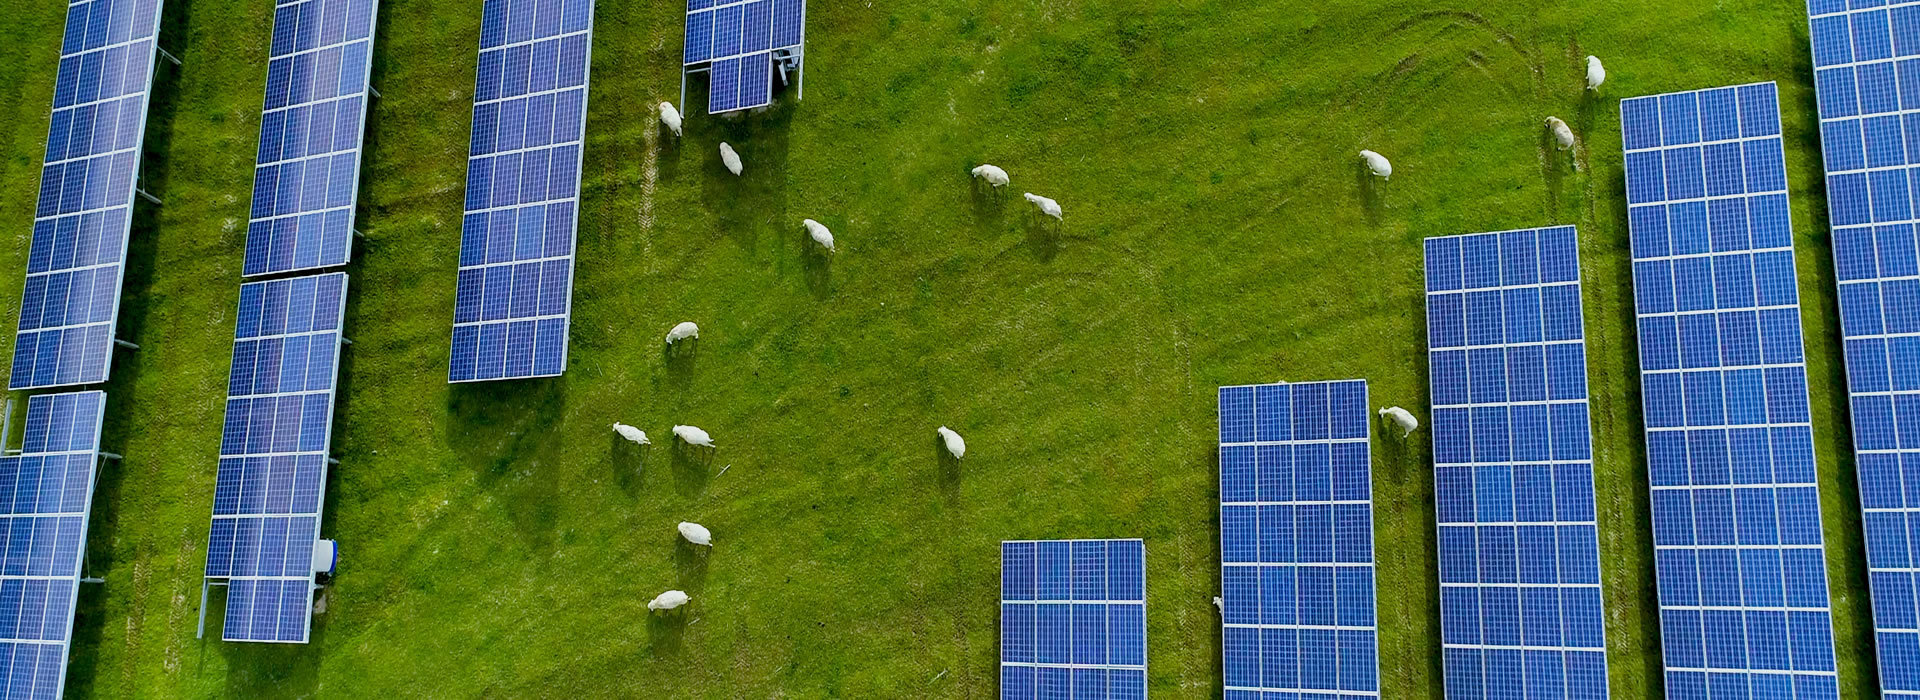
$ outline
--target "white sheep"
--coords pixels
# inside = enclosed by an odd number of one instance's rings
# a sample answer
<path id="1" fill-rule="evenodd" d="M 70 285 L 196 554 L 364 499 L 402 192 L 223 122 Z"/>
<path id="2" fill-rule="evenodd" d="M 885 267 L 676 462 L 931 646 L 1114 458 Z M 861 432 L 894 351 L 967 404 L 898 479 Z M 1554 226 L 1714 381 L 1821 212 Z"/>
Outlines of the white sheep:
<path id="1" fill-rule="evenodd" d="M 1390 180 L 1393 170 L 1391 162 L 1379 153 L 1369 150 L 1361 150 L 1360 155 L 1371 173 L 1384 179 Z"/>
<path id="2" fill-rule="evenodd" d="M 1606 78 L 1606 71 L 1601 61 L 1598 57 L 1590 55 L 1586 57 L 1587 62 L 1586 81 L 1587 89 L 1597 91 Z"/>
<path id="3" fill-rule="evenodd" d="M 1034 194 L 1029 192 L 1024 194 L 1025 199 L 1035 204 L 1041 212 L 1058 220 L 1063 220 L 1063 215 L 1062 210 L 1058 203 L 1052 199 Z"/>
<path id="4" fill-rule="evenodd" d="M 803 224 L 810 237 L 829 252 L 835 252 L 834 238 L 830 230 L 815 220 L 808 218 L 803 220 Z"/>
<path id="5" fill-rule="evenodd" d="M 660 115 L 660 122 L 665 126 L 677 137 L 682 135 L 682 116 L 675 106 L 670 102 L 662 102 L 659 107 Z"/>
<path id="6" fill-rule="evenodd" d="M 715 446 L 712 439 L 708 433 L 700 428 L 689 425 L 675 425 L 672 429 L 673 434 L 689 445 L 701 446 L 711 448 Z"/>
<path id="7" fill-rule="evenodd" d="M 958 433 L 944 426 L 940 426 L 936 432 L 941 438 L 947 451 L 956 459 L 964 458 L 966 450 L 965 440 Z"/>
<path id="8" fill-rule="evenodd" d="M 649 611 L 670 610 L 680 607 L 690 601 L 690 596 L 682 590 L 670 590 L 660 594 L 646 604 Z"/>
<path id="9" fill-rule="evenodd" d="M 1390 419 L 1394 424 L 1403 429 L 1403 438 L 1409 435 L 1419 427 L 1419 422 L 1409 411 L 1397 406 L 1382 409 L 1377 413 L 1382 417 Z"/>
<path id="10" fill-rule="evenodd" d="M 731 173 L 737 176 L 741 175 L 743 171 L 743 164 L 739 156 L 731 146 L 725 142 L 719 144 L 719 151 L 724 165 Z"/>
<path id="11" fill-rule="evenodd" d="M 1546 124 L 1556 140 L 1559 150 L 1566 150 L 1572 147 L 1575 141 L 1574 134 L 1566 123 L 1557 117 L 1550 116 L 1546 119 Z"/>
<path id="12" fill-rule="evenodd" d="M 633 426 L 618 422 L 612 425 L 614 431 L 620 436 L 638 445 L 651 445 L 650 441 L 645 432 Z"/>
<path id="13" fill-rule="evenodd" d="M 691 544 L 712 547 L 712 536 L 708 528 L 696 523 L 683 521 L 677 524 L 678 533 Z"/>
<path id="14" fill-rule="evenodd" d="M 989 164 L 983 164 L 974 168 L 970 172 L 974 178 L 982 179 L 995 188 L 1007 186 L 1011 182 L 1008 173 L 1002 168 Z"/>
<path id="15" fill-rule="evenodd" d="M 699 336 L 699 328 L 694 322 L 686 321 L 678 324 L 673 327 L 665 337 L 665 343 L 671 345 L 688 338 L 693 338 L 697 339 Z"/>

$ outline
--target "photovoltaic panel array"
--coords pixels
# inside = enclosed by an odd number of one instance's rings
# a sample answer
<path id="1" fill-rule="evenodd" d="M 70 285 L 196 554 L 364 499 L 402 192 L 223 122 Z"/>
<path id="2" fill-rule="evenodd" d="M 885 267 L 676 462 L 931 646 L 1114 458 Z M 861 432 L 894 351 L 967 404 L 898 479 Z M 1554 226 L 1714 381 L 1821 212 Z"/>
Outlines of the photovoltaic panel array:
<path id="1" fill-rule="evenodd" d="M 484 7 L 449 376 L 450 383 L 560 375 L 565 369 L 593 9 L 592 0 L 487 0 Z"/>
<path id="2" fill-rule="evenodd" d="M 1001 695 L 1002 699 L 1101 698 L 1136 700 L 1145 698 L 1144 544 L 1140 539 L 1110 540 L 1003 541 L 1002 545 L 1001 648 Z"/>
<path id="3" fill-rule="evenodd" d="M 1837 697 L 1833 643 L 1777 96 L 1772 82 L 1628 99 L 1621 104 L 1654 537 L 1667 693 L 1671 698 Z"/>
<path id="4" fill-rule="evenodd" d="M 276 7 L 243 275 L 252 276 L 344 265 L 350 256 L 361 150 L 364 128 L 377 0 L 284 0 Z"/>
<path id="5" fill-rule="evenodd" d="M 62 696 L 86 541 L 91 499 L 96 480 L 105 393 L 93 391 L 30 396 L 22 454 L 0 458 L 0 691 L 8 698 L 58 698 Z"/>
<path id="6" fill-rule="evenodd" d="M 1226 699 L 1376 697 L 1379 693 L 1370 463 L 1370 419 L 1365 380 L 1221 387 L 1219 393 L 1224 675 Z"/>
<path id="7" fill-rule="evenodd" d="M 1920 2 L 1854 3 L 1863 9 L 1849 11 L 1845 0 L 1814 0 L 1809 6 L 1830 221 L 1847 370 L 1858 485 L 1862 503 L 1881 693 L 1886 696 L 1920 697 L 1920 580 L 1920 419 L 1920 293 L 1920 253 L 1916 253 L 1915 226 L 1920 220 L 1913 188 L 1920 188 L 1920 64 Z"/>
<path id="8" fill-rule="evenodd" d="M 1608 697 L 1605 645 L 1577 237 L 1572 226 L 1426 239 L 1425 246 L 1428 333 L 1445 685 L 1449 697 L 1522 697 L 1596 699 Z"/>
<path id="9" fill-rule="evenodd" d="M 154 66 L 161 0 L 93 0 L 69 4 L 39 193 L 9 387 L 14 390 L 105 382 L 109 376 L 120 295 Z"/>
<path id="10" fill-rule="evenodd" d="M 246 284 L 242 285 L 205 576 L 227 581 L 228 593 L 223 640 L 306 643 L 311 624 L 312 552 L 318 537 L 327 471 L 347 278 L 342 272 Z"/>
<path id="11" fill-rule="evenodd" d="M 805 0 L 688 0 L 684 56 L 684 65 L 708 63 L 711 69 L 708 112 L 712 114 L 765 106 L 771 103 L 773 51 L 798 49 L 803 45 Z"/>

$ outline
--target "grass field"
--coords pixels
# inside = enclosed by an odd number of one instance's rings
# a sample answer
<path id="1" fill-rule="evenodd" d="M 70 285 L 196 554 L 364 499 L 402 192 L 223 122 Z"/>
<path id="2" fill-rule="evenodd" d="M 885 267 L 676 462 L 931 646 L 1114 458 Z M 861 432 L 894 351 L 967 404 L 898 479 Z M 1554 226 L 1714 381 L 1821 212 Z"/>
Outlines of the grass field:
<path id="1" fill-rule="evenodd" d="M 83 592 L 68 684 L 74 697 L 994 697 L 999 539 L 1142 536 L 1147 540 L 1150 692 L 1158 698 L 1220 694 L 1214 387 L 1227 383 L 1367 377 L 1376 403 L 1426 404 L 1420 238 L 1568 222 L 1582 233 L 1612 690 L 1623 699 L 1659 694 L 1659 662 L 1616 105 L 1621 96 L 1766 80 L 1780 81 L 1843 689 L 1854 698 L 1874 688 L 1860 533 L 1845 418 L 1803 5 L 1789 1 L 1555 3 L 1533 0 L 1445 6 L 1375 0 L 1263 3 L 1210 0 L 815 0 L 809 9 L 807 99 L 734 121 L 692 115 L 683 141 L 658 136 L 651 105 L 679 97 L 680 5 L 601 0 L 597 9 L 570 366 L 562 379 L 450 387 L 445 378 L 480 2 L 383 1 L 359 217 L 345 359 L 324 533 L 342 543 L 342 569 L 307 647 L 219 643 L 217 592 L 205 641 L 194 634 L 273 3 L 237 0 L 168 0 L 163 43 L 186 63 L 161 72 L 148 138 L 147 187 L 167 201 L 136 226 L 120 333 L 144 349 L 120 356 L 110 385 L 106 445 L 128 459 L 104 472 L 89 555 L 104 584 Z M 1440 697 L 1431 477 L 1425 441 L 1375 440 L 1382 681 L 1386 698 Z M 63 13 L 61 3 L 16 3 L 0 28 L 0 219 L 12 233 L 0 248 L 0 318 L 16 314 Z M 1064 227 L 1039 226 L 1022 201 L 977 196 L 965 168 L 989 160 L 1066 207 Z M 679 421 L 707 427 L 721 445 L 710 464 L 674 453 L 661 438 Z M 659 337 L 687 318 L 704 328 L 695 357 L 668 360 Z M 944 423 L 965 433 L 971 450 L 958 470 L 942 469 L 932 429 Z M 646 615 L 645 600 L 675 586 L 695 596 L 679 623 Z M 1395 158 L 1393 181 L 1369 187 L 1352 154 L 1365 146 Z M 842 248 L 830 261 L 809 252 L 800 218 L 832 226 Z M 718 547 L 697 557 L 674 538 L 682 518 L 712 526 Z M 1552 151 L 1539 124 L 1562 115 L 1583 139 L 1572 157 Z M 1612 75 L 1599 98 L 1581 91 L 1582 57 L 1605 56 Z M 616 419 L 648 429 L 662 445 L 637 454 L 607 430 Z M 722 139 L 740 148 L 747 175 L 727 176 L 714 150 Z"/>

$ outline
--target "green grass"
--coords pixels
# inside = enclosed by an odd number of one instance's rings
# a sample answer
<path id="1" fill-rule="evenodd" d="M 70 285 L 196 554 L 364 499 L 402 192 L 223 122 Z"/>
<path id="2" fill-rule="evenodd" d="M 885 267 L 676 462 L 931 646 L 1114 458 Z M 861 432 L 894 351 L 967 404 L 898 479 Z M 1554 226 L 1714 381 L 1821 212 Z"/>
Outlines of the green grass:
<path id="1" fill-rule="evenodd" d="M 169 0 L 164 40 L 186 65 L 162 72 L 148 138 L 148 187 L 167 201 L 135 231 L 121 332 L 144 349 L 120 355 L 111 385 L 106 445 L 128 458 L 104 474 L 88 553 L 105 584 L 83 592 L 68 686 L 76 697 L 276 696 L 993 697 L 997 678 L 997 541 L 1007 538 L 1142 536 L 1147 540 L 1151 693 L 1160 698 L 1219 694 L 1213 388 L 1223 383 L 1368 377 L 1375 402 L 1425 405 L 1420 238 L 1568 222 L 1582 233 L 1612 689 L 1622 699 L 1657 695 L 1660 678 L 1616 105 L 1621 96 L 1766 80 L 1781 81 L 1842 685 L 1855 698 L 1874 688 L 1856 499 L 1845 420 L 1804 14 L 1800 2 L 1510 2 L 1475 13 L 1378 0 L 1270 4 L 1205 0 L 817 2 L 809 9 L 807 99 L 735 121 L 694 115 L 681 142 L 656 139 L 650 105 L 678 97 L 679 5 L 602 1 L 597 13 L 570 367 L 562 379 L 454 387 L 444 382 L 480 2 L 389 0 L 382 5 L 365 169 L 343 374 L 324 532 L 343 543 L 343 565 L 309 646 L 222 644 L 217 591 L 205 641 L 194 633 L 270 18 L 268 2 Z M 1440 696 L 1431 471 L 1424 441 L 1377 440 L 1375 470 L 1383 694 L 1398 698 Z M 0 269 L 23 268 L 62 12 L 59 3 L 15 3 L 0 33 L 0 220 L 9 223 Z M 975 195 L 964 170 L 988 160 L 1067 208 L 1064 227 L 1038 226 L 1021 201 Z M 662 438 L 677 421 L 708 427 L 721 445 L 710 464 L 674 453 Z M 958 470 L 942 469 L 931 429 L 944 423 L 965 432 L 971 452 Z M 668 360 L 659 337 L 686 318 L 704 328 L 695 358 Z M 644 601 L 673 586 L 695 596 L 681 623 L 646 615 Z M 1352 154 L 1366 146 L 1395 158 L 1392 183 L 1368 187 Z M 1584 140 L 1572 160 L 1548 148 L 1540 123 L 1562 115 Z M 697 557 L 673 539 L 681 518 L 711 525 L 719 545 Z M 832 226 L 843 247 L 830 261 L 808 252 L 801 217 Z M 1581 92 L 1582 56 L 1606 56 L 1613 75 L 1598 99 Z M 616 419 L 647 428 L 662 445 L 636 454 L 607 430 Z M 726 139 L 745 156 L 745 178 L 725 175 L 714 151 Z M 19 284 L 3 283 L 1 318 L 16 313 Z"/>

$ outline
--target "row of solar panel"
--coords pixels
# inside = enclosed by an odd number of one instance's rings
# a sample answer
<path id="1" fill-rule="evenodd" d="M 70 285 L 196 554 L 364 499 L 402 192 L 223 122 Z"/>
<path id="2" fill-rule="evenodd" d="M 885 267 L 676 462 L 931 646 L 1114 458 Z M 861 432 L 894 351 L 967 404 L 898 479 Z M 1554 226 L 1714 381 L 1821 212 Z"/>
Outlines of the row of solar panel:
<path id="1" fill-rule="evenodd" d="M 471 159 L 469 169 L 466 200 L 468 212 L 575 198 L 578 194 L 579 180 L 580 143 L 576 140 L 563 145 Z"/>
<path id="2" fill-rule="evenodd" d="M 116 264 L 121 259 L 125 236 L 127 208 L 120 208 L 79 215 L 37 220 L 34 225 L 26 273 L 33 275 L 56 270 Z"/>
<path id="3" fill-rule="evenodd" d="M 1797 302 L 1792 250 L 1775 250 L 1755 253 L 1731 253 L 1687 258 L 1643 260 L 1635 263 L 1636 307 L 1640 314 L 1652 314 L 1722 309 L 1794 306 Z"/>
<path id="4" fill-rule="evenodd" d="M 317 537 L 318 515 L 302 515 L 257 517 L 215 517 L 212 522 L 206 576 L 211 577 L 296 577 L 311 590 L 311 552 Z M 229 591 L 229 619 L 232 615 L 231 590 Z"/>
<path id="5" fill-rule="evenodd" d="M 497 50 L 483 50 L 479 57 L 474 100 L 477 105 L 534 94 L 584 87 L 587 79 L 588 35 L 581 33 Z"/>
<path id="6" fill-rule="evenodd" d="M 1111 700 L 1143 700 L 1147 697 L 1144 670 L 1015 666 L 1002 666 L 1001 671 L 1001 699 L 1006 700 L 1025 700 L 1063 698 L 1105 698 Z"/>
<path id="7" fill-rule="evenodd" d="M 1429 353 L 1430 372 L 1434 375 L 1435 393 L 1432 401 L 1435 406 L 1449 407 L 1471 404 L 1576 400 L 1586 398 L 1586 383 L 1584 345 L 1577 343 L 1544 344 L 1537 338 L 1532 341 L 1510 341 L 1525 343 L 1506 347 L 1485 347 L 1468 350 L 1434 350 Z M 1531 336 L 1532 332 L 1520 332 L 1519 337 Z"/>
<path id="8" fill-rule="evenodd" d="M 82 453 L 23 456 L 15 460 L 0 462 L 0 514 L 79 513 L 86 511 L 95 456 L 90 452 Z M 0 518 L 0 534 L 6 531 L 5 520 Z M 42 452 L 35 449 L 28 454 Z"/>
<path id="9" fill-rule="evenodd" d="M 276 59 L 269 63 L 266 87 L 265 110 L 269 111 L 347 96 L 359 96 L 365 93 L 368 79 L 370 40 L 356 42 Z"/>
<path id="10" fill-rule="evenodd" d="M 1226 563 L 1370 563 L 1373 557 L 1371 507 L 1368 502 L 1326 505 L 1222 505 L 1221 526 L 1223 534 L 1222 561 Z"/>
<path id="11" fill-rule="evenodd" d="M 570 259 L 559 258 L 543 261 L 461 269 L 455 318 L 457 324 L 546 316 L 560 316 L 566 313 L 570 295 Z"/>
<path id="12" fill-rule="evenodd" d="M 1435 409 L 1430 416 L 1434 431 L 1434 460 L 1436 464 L 1461 464 L 1471 462 L 1548 461 L 1582 461 L 1590 458 L 1590 432 L 1587 406 L 1582 402 L 1512 406 L 1499 405 L 1470 408 Z"/>
<path id="13" fill-rule="evenodd" d="M 1374 600 L 1374 573 L 1371 566 L 1261 564 L 1224 567 L 1222 579 L 1225 625 L 1373 627 L 1375 623 Z M 1276 553 L 1276 558 L 1286 558 L 1286 553 Z"/>
<path id="14" fill-rule="evenodd" d="M 1358 441 L 1333 443 L 1239 445 L 1222 448 L 1220 454 L 1222 502 L 1229 505 L 1288 502 L 1354 502 L 1370 500 L 1370 486 L 1366 481 L 1367 445 Z"/>
<path id="15" fill-rule="evenodd" d="M 136 94 L 144 95 L 150 83 L 154 47 L 150 38 L 83 54 L 69 55 L 62 58 L 56 78 L 53 107 L 55 111 Z"/>
<path id="16" fill-rule="evenodd" d="M 1093 665 L 1144 665 L 1143 604 L 1006 602 L 1002 604 L 1002 663 L 1076 664 Z"/>
<path id="17" fill-rule="evenodd" d="M 62 56 L 80 53 L 152 36 L 150 29 L 157 21 L 160 4 L 154 0 L 93 0 L 86 2 L 70 3 L 64 26 L 62 49 Z"/>
<path id="18" fill-rule="evenodd" d="M 1869 568 L 1885 570 L 1920 568 L 1915 555 L 1915 540 L 1920 539 L 1920 513 L 1897 511 L 1880 511 L 1868 510 L 1864 515 L 1864 527 L 1868 534 L 1867 543 L 1867 560 Z"/>
<path id="19" fill-rule="evenodd" d="M 1804 356 L 1794 308 L 1782 307 L 1748 311 L 1731 311 L 1677 315 L 1644 316 L 1640 319 L 1639 336 L 1645 351 L 1640 360 L 1642 370 L 1663 371 L 1712 367 L 1747 367 L 1800 362 Z M 1669 313 L 1664 310 L 1647 313 Z"/>
<path id="20" fill-rule="evenodd" d="M 43 394 L 29 397 L 22 453 L 0 458 L 0 512 L 12 514 L 0 520 L 0 639 L 9 640 L 0 644 L 0 687 L 10 697 L 57 697 L 64 682 L 64 662 L 73 619 L 104 408 L 104 393 L 96 391 L 61 394 Z"/>
<path id="21" fill-rule="evenodd" d="M 358 176 L 358 150 L 338 154 L 261 166 L 256 169 L 251 215 L 255 220 L 278 216 L 284 216 L 329 209 L 347 209 L 353 206 Z"/>
<path id="22" fill-rule="evenodd" d="M 564 317 L 481 325 L 459 325 L 454 327 L 449 379 L 454 382 L 557 375 L 564 369 L 566 353 L 566 319 Z"/>
<path id="23" fill-rule="evenodd" d="M 495 212 L 480 212 L 467 215 L 464 222 L 460 261 L 461 266 L 467 267 L 567 257 L 573 253 L 575 219 L 573 202 L 568 201 Z"/>
<path id="24" fill-rule="evenodd" d="M 99 323 L 111 320 L 115 304 L 120 271 L 118 267 L 96 267 L 63 271 L 28 277 L 23 299 L 19 330 Z"/>
<path id="25" fill-rule="evenodd" d="M 229 383 L 229 394 L 236 397 L 251 394 L 272 394 L 330 390 L 333 384 L 334 358 L 339 341 L 330 333 L 316 335 L 236 341 Z"/>
<path id="26" fill-rule="evenodd" d="M 1649 428 L 1703 427 L 1722 425 L 1755 425 L 1765 423 L 1805 423 L 1809 413 L 1804 371 L 1797 367 L 1769 367 L 1764 369 L 1710 370 L 1679 372 L 1646 372 L 1643 387 L 1644 418 Z"/>
<path id="27" fill-rule="evenodd" d="M 1444 584 L 1517 584 L 1538 585 L 1599 584 L 1599 564 L 1596 543 L 1597 529 L 1593 524 L 1561 525 L 1515 525 L 1495 524 L 1497 515 L 1490 514 L 1477 520 L 1442 524 L 1439 528 L 1439 579 Z"/>
<path id="28" fill-rule="evenodd" d="M 1496 464 L 1451 465 L 1440 463 L 1435 466 L 1434 481 L 1437 523 L 1443 526 L 1480 521 L 1491 523 L 1590 523 L 1595 520 L 1592 467 L 1584 462 L 1555 464 Z M 1514 462 L 1543 462 L 1547 460 L 1535 459 Z"/>
<path id="29" fill-rule="evenodd" d="M 713 61 L 710 68 L 708 113 L 712 114 L 766 106 L 771 103 L 772 85 L 772 58 L 770 53 L 759 53 Z"/>
<path id="30" fill-rule="evenodd" d="M 265 457 L 221 458 L 217 475 L 213 515 L 319 514 L 327 457 L 321 453 Z"/>
<path id="31" fill-rule="evenodd" d="M 1301 441 L 1366 438 L 1370 424 L 1366 419 L 1365 385 L 1360 382 L 1333 382 L 1222 388 L 1220 414 L 1222 445 L 1252 442 Z"/>
<path id="32" fill-rule="evenodd" d="M 1732 485 L 1717 487 L 1655 488 L 1652 494 L 1652 506 L 1655 517 L 1653 531 L 1655 547 L 1721 547 L 1767 545 L 1819 545 L 1821 540 L 1817 489 L 1812 485 L 1797 487 L 1763 484 L 1743 488 Z"/>
<path id="33" fill-rule="evenodd" d="M 370 39 L 373 29 L 375 2 L 371 0 L 304 0 L 280 4 L 276 9 L 269 55 L 276 58 L 290 54 L 363 39 Z"/>
<path id="34" fill-rule="evenodd" d="M 1649 474 L 1651 485 L 1656 487 L 1696 485 L 1701 486 L 1778 484 L 1810 484 L 1816 481 L 1813 456 L 1809 448 L 1812 430 L 1805 425 L 1722 429 L 1656 430 L 1647 434 Z"/>
<path id="35" fill-rule="evenodd" d="M 112 329 L 108 323 L 88 326 L 17 333 L 10 383 L 14 389 L 96 383 L 105 381 L 109 354 L 113 347 Z"/>
<path id="36" fill-rule="evenodd" d="M 748 0 L 741 2 L 698 8 L 690 7 L 686 22 L 683 63 L 693 64 L 777 49 L 798 47 L 802 40 L 805 7 L 804 0 Z"/>
<path id="37" fill-rule="evenodd" d="M 1787 249 L 1791 247 L 1791 232 L 1787 198 L 1784 194 L 1764 194 L 1745 197 L 1636 206 L 1629 210 L 1631 250 L 1634 259 L 1642 261 L 1671 256 L 1687 256 L 1718 252 Z"/>
<path id="38" fill-rule="evenodd" d="M 145 117 L 145 98 L 142 94 L 92 103 L 53 113 L 44 157 L 46 164 L 50 164 L 130 149 L 139 144 Z"/>
<path id="39" fill-rule="evenodd" d="M 262 641 L 303 642 L 307 640 L 313 584 L 307 579 L 278 580 L 232 579 L 228 584 L 225 627 L 222 638 L 232 641 Z"/>
<path id="40" fill-rule="evenodd" d="M 1441 237 L 1428 240 L 1425 250 L 1426 287 L 1428 292 L 1486 289 L 1505 286 L 1553 284 L 1578 281 L 1577 242 L 1570 227 L 1552 229 L 1513 231 L 1487 235 Z"/>
<path id="41" fill-rule="evenodd" d="M 1251 697 L 1243 694 L 1248 689 L 1297 689 L 1301 698 L 1335 697 L 1349 693 L 1318 693 L 1314 691 L 1350 691 L 1363 695 L 1377 695 L 1377 635 L 1373 629 L 1265 628 L 1226 626 L 1223 635 L 1224 654 L 1229 661 L 1225 666 L 1224 681 L 1227 698 Z M 1264 697 L 1286 696 L 1286 692 L 1267 691 Z"/>
<path id="42" fill-rule="evenodd" d="M 1656 549 L 1656 578 L 1663 605 L 1680 608 L 1752 608 L 1770 610 L 1785 608 L 1824 608 L 1826 601 L 1821 550 L 1806 548 L 1741 548 L 1726 546 L 1698 548 L 1667 546 Z"/>
<path id="43" fill-rule="evenodd" d="M 1781 134 L 1777 93 L 1774 83 L 1756 83 L 1747 85 L 1668 94 L 1623 100 L 1620 107 L 1624 150 L 1630 151 L 1745 138 L 1762 138 Z"/>
<path id="44" fill-rule="evenodd" d="M 113 207 L 130 206 L 126 199 L 131 197 L 138 156 L 137 152 L 130 150 L 47 165 L 43 170 L 36 217 L 41 218 L 85 212 Z"/>
<path id="45" fill-rule="evenodd" d="M 1010 541 L 1002 544 L 1002 601 L 1144 601 L 1144 546 L 1139 540 L 1054 540 L 1050 541 Z"/>
<path id="46" fill-rule="evenodd" d="M 1603 612 L 1601 589 L 1595 585 L 1521 586 L 1476 585 L 1466 586 L 1443 585 L 1441 589 L 1442 641 L 1447 645 L 1600 649 L 1604 647 Z"/>
<path id="47" fill-rule="evenodd" d="M 1632 204 L 1711 197 L 1737 196 L 1746 193 L 1773 192 L 1785 189 L 1785 178 L 1781 152 L 1768 137 L 1757 140 L 1716 143 L 1697 148 L 1689 147 L 1627 153 L 1626 166 L 1629 176 L 1628 202 Z"/>
<path id="48" fill-rule="evenodd" d="M 590 30 L 593 6 L 592 0 L 485 0 L 479 48 L 483 51 L 501 46 Z"/>
<path id="49" fill-rule="evenodd" d="M 559 143 L 577 141 L 582 128 L 585 92 L 582 88 L 552 93 L 544 93 L 475 105 L 470 150 L 472 156 L 544 147 Z"/>
<path id="50" fill-rule="evenodd" d="M 280 271 L 319 268 L 346 264 L 350 249 L 352 210 L 348 205 L 337 209 L 271 219 L 256 220 L 250 223 L 242 275 L 251 276 Z"/>
<path id="51" fill-rule="evenodd" d="M 364 98 L 360 93 L 343 98 L 292 107 L 263 114 L 260 141 L 256 154 L 257 164 L 264 166 L 282 161 L 346 151 L 356 151 L 361 147 Z"/>
<path id="52" fill-rule="evenodd" d="M 1430 348 L 1442 348 L 1579 340 L 1582 334 L 1578 287 L 1569 284 L 1486 291 L 1432 293 L 1428 299 Z"/>
<path id="53" fill-rule="evenodd" d="M 1447 697 L 1564 698 L 1568 700 L 1600 700 L 1608 697 L 1606 659 L 1602 651 L 1565 651 L 1546 649 L 1517 649 L 1450 647 L 1444 650 L 1443 665 Z M 1669 687 L 1669 698 L 1690 698 L 1670 694 L 1676 689 Z M 1493 691 L 1497 695 L 1485 695 L 1484 691 Z M 1755 697 L 1792 697 L 1787 695 Z"/>

